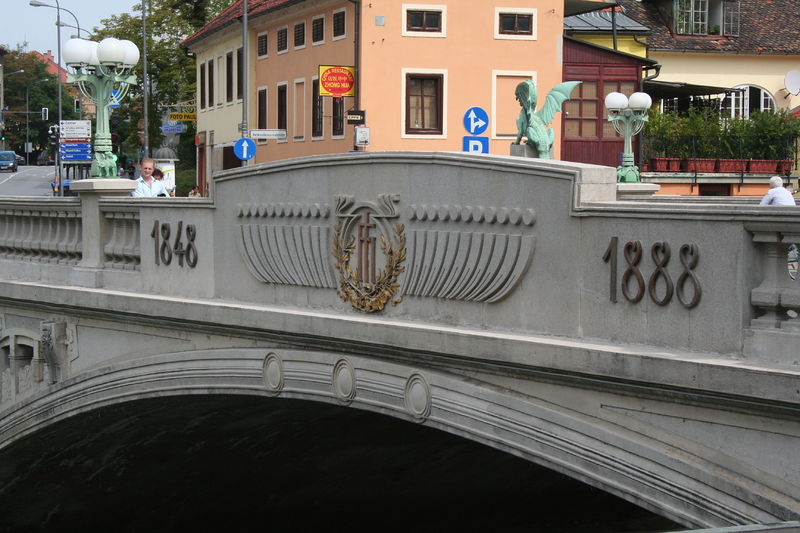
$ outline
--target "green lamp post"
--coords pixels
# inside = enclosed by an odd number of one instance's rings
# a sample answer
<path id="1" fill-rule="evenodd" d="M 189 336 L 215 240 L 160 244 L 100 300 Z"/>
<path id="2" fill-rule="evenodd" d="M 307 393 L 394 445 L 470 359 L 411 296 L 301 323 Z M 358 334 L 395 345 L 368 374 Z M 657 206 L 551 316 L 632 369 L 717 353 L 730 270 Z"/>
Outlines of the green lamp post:
<path id="1" fill-rule="evenodd" d="M 648 119 L 648 111 L 652 104 L 652 99 L 648 94 L 641 92 L 633 93 L 629 98 L 618 92 L 612 92 L 605 97 L 605 106 L 608 111 L 608 119 L 614 126 L 616 131 L 624 136 L 624 147 L 622 163 L 617 169 L 617 182 L 640 182 L 639 169 L 634 163 L 634 156 L 632 148 L 632 137 L 641 131 Z"/>
<path id="2" fill-rule="evenodd" d="M 139 50 L 131 41 L 106 38 L 99 43 L 78 38 L 73 38 L 66 42 L 63 48 L 65 63 L 75 71 L 67 75 L 67 82 L 76 84 L 83 95 L 95 103 L 96 109 L 96 124 L 94 140 L 94 156 L 91 168 L 91 177 L 117 177 L 116 163 L 117 157 L 112 151 L 112 144 L 109 123 L 109 104 L 119 102 L 125 95 L 130 87 L 136 84 L 136 76 L 131 72 L 139 59 Z"/>

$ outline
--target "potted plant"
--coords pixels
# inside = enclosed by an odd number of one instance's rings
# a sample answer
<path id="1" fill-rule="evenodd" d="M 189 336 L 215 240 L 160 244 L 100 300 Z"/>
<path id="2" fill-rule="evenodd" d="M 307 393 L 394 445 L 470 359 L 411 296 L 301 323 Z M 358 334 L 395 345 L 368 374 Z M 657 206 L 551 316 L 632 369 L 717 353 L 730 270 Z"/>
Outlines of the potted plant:
<path id="1" fill-rule="evenodd" d="M 750 119 L 752 129 L 748 144 L 751 157 L 748 167 L 750 173 L 774 173 L 778 171 L 779 161 L 790 161 L 794 143 L 800 134 L 800 120 L 787 111 L 783 110 L 779 112 L 755 112 L 751 114 Z"/>
<path id="2" fill-rule="evenodd" d="M 750 134 L 751 125 L 748 120 L 740 118 L 734 118 L 725 121 L 722 131 L 720 146 L 720 158 L 718 161 L 718 172 L 725 173 L 743 173 L 747 171 L 747 159 L 742 157 L 745 140 Z"/>
<path id="3" fill-rule="evenodd" d="M 683 162 L 684 171 L 709 173 L 716 170 L 721 131 L 719 113 L 711 108 L 691 108 L 686 115 L 684 124 L 687 137 L 687 154 Z"/>
<path id="4" fill-rule="evenodd" d="M 651 171 L 662 172 L 674 172 L 680 170 L 680 157 L 669 157 L 677 144 L 680 134 L 682 119 L 677 113 L 668 112 L 663 113 L 656 108 L 652 108 L 649 113 L 648 121 L 645 125 L 645 129 L 643 137 L 644 152 L 649 154 L 649 167 Z"/>

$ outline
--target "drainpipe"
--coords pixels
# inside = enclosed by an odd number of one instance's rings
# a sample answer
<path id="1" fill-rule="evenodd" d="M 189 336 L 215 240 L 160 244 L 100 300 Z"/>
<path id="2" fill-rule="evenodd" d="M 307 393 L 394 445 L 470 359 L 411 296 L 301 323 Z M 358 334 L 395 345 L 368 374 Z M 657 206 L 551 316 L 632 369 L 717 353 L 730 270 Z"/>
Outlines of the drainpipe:
<path id="1" fill-rule="evenodd" d="M 354 36 L 354 59 L 355 79 L 354 102 L 354 110 L 361 110 L 360 94 L 361 80 L 361 36 L 360 38 L 362 21 L 361 10 L 361 4 L 360 0 L 349 0 L 354 6 L 354 17 L 355 21 Z M 354 145 L 353 150 L 360 150 L 360 147 Z"/>
<path id="2" fill-rule="evenodd" d="M 616 11 L 617 5 L 612 6 L 611 17 L 612 32 L 613 44 L 613 49 L 616 50 L 618 49 L 617 31 L 616 16 Z"/>

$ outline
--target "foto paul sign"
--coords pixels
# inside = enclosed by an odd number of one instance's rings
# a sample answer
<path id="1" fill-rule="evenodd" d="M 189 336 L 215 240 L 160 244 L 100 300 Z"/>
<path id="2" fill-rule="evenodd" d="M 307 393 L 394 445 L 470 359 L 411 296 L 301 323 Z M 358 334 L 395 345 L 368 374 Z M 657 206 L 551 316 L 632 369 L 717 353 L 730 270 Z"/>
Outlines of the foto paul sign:
<path id="1" fill-rule="evenodd" d="M 333 97 L 354 96 L 355 92 L 355 81 L 354 68 L 345 66 L 329 66 L 321 65 L 319 68 L 319 92 L 320 96 L 329 96 Z"/>

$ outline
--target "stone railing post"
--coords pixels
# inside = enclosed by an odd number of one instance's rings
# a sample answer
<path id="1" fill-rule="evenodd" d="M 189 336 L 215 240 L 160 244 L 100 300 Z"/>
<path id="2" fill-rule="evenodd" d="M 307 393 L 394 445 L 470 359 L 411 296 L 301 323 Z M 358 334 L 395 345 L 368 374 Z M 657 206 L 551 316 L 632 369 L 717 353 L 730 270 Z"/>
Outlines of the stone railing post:
<path id="1" fill-rule="evenodd" d="M 101 196 L 127 196 L 136 188 L 136 182 L 128 179 L 112 179 L 90 179 L 75 181 L 71 186 L 71 190 L 78 192 L 81 200 L 82 216 L 82 238 L 83 252 L 81 261 L 75 270 L 75 283 L 82 286 L 97 287 L 101 284 L 100 273 L 104 266 L 104 247 L 108 232 L 108 223 L 101 211 L 99 203 Z"/>
<path id="2" fill-rule="evenodd" d="M 785 322 L 790 318 L 785 311 L 800 308 L 800 291 L 797 280 L 793 280 L 789 275 L 787 261 L 790 244 L 800 242 L 800 235 L 771 231 L 753 231 L 753 242 L 758 244 L 757 250 L 760 250 L 763 279 L 759 286 L 751 290 L 751 304 L 765 313 L 751 321 L 751 327 L 771 329 L 780 328 L 793 329 Z"/>

